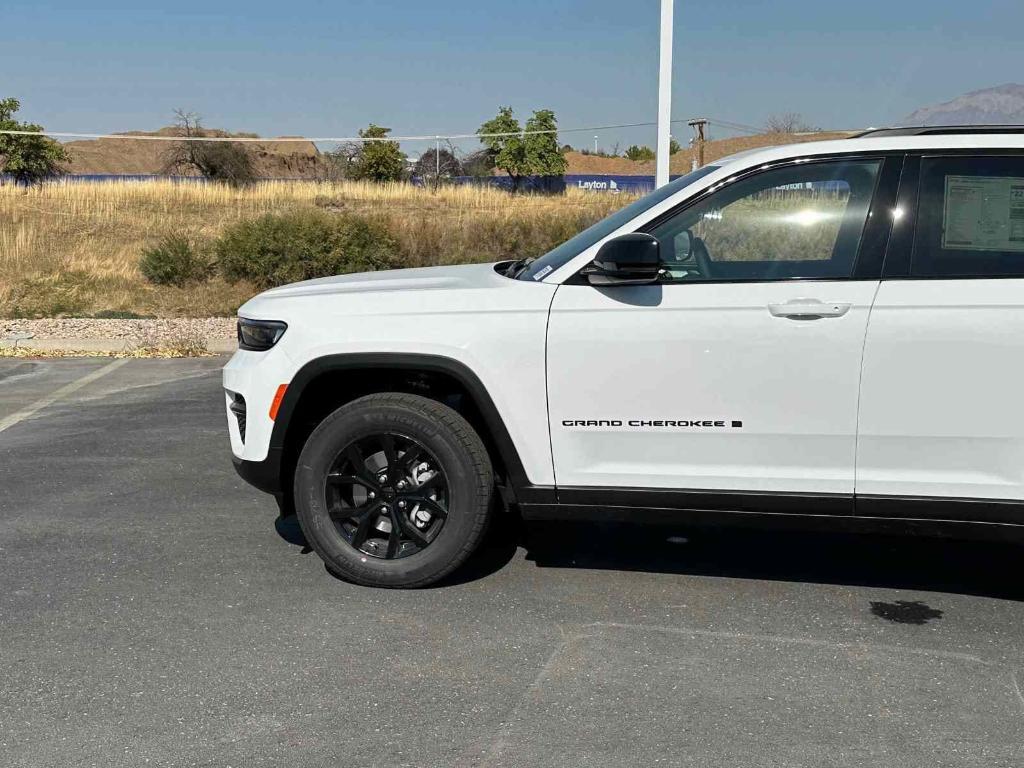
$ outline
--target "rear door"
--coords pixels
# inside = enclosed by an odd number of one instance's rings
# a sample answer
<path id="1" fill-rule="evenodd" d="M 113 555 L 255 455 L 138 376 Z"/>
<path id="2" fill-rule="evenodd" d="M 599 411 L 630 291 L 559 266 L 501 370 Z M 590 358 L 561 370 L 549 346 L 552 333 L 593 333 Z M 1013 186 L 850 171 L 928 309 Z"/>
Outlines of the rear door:
<path id="1" fill-rule="evenodd" d="M 856 487 L 859 513 L 919 517 L 973 517 L 999 521 L 1020 513 L 1000 501 L 1024 499 L 1024 168 L 1024 154 L 925 155 L 908 159 L 897 208 L 902 214 L 891 241 L 882 282 L 872 310 L 866 340 L 860 408 Z M 938 502 L 942 499 L 976 500 L 956 507 Z"/>
<path id="2" fill-rule="evenodd" d="M 560 500 L 606 504 L 631 491 L 784 492 L 840 495 L 831 512 L 852 512 L 858 387 L 866 321 L 877 286 L 901 158 L 864 157 L 784 164 L 736 179 L 644 228 L 659 239 L 664 263 L 663 278 L 658 284 L 598 288 L 576 279 L 561 286 L 553 299 L 548 334 L 549 409 L 553 455 Z M 644 502 L 639 494 L 623 501 Z"/>

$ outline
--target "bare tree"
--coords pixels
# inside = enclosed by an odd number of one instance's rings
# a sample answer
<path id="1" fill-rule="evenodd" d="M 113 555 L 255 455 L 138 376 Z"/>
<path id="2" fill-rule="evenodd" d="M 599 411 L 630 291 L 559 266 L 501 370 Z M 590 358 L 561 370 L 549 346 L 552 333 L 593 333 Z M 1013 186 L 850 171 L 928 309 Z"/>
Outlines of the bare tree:
<path id="1" fill-rule="evenodd" d="M 463 168 L 456 154 L 455 148 L 449 140 L 446 147 L 438 149 L 432 148 L 422 154 L 415 164 L 413 174 L 428 184 L 436 191 L 442 182 L 463 174 Z"/>
<path id="2" fill-rule="evenodd" d="M 790 112 L 773 114 L 767 120 L 765 126 L 768 133 L 793 133 L 816 132 L 822 130 L 807 122 L 800 113 Z"/>
<path id="3" fill-rule="evenodd" d="M 491 176 L 495 167 L 495 159 L 493 151 L 486 147 L 470 153 L 462 157 L 461 163 L 464 175 L 471 176 L 475 178 L 482 178 Z"/>
<path id="4" fill-rule="evenodd" d="M 339 144 L 334 150 L 323 154 L 326 160 L 327 176 L 326 180 L 334 181 L 347 179 L 352 177 L 360 159 L 363 146 L 361 142 L 346 142 Z"/>
<path id="5" fill-rule="evenodd" d="M 257 179 L 251 155 L 242 144 L 230 142 L 192 141 L 173 142 L 164 157 L 164 173 L 179 173 L 196 172 L 208 179 L 227 183 L 233 186 L 240 186 L 251 183 Z M 175 126 L 184 138 L 209 137 L 209 133 L 202 128 L 201 119 L 197 114 L 180 109 L 175 111 Z"/>

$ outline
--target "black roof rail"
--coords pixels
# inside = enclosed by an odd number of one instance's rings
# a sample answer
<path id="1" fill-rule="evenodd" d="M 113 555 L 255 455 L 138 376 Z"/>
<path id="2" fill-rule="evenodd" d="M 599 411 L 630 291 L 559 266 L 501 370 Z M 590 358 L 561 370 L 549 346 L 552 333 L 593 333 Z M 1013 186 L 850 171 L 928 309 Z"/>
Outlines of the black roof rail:
<path id="1" fill-rule="evenodd" d="M 899 127 L 870 129 L 858 134 L 854 138 L 873 137 L 926 136 L 976 134 L 1024 134 L 1024 125 L 955 125 L 953 126 L 933 126 Z"/>

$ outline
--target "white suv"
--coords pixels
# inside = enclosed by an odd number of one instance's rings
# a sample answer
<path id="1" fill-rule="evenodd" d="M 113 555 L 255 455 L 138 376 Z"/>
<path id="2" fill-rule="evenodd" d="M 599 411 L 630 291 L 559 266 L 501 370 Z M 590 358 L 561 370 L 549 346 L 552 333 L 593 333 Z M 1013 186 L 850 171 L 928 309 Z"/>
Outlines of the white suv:
<path id="1" fill-rule="evenodd" d="M 387 586 L 427 585 L 455 569 L 477 546 L 501 496 L 528 518 L 626 518 L 688 523 L 729 522 L 914 529 L 957 534 L 1008 536 L 1024 524 L 1024 128 L 886 129 L 851 139 L 765 149 L 726 159 L 680 178 L 533 261 L 358 274 L 309 281 L 264 292 L 240 308 L 239 350 L 224 370 L 231 444 L 241 476 L 295 507 L 305 535 L 332 571 L 359 583 Z"/>

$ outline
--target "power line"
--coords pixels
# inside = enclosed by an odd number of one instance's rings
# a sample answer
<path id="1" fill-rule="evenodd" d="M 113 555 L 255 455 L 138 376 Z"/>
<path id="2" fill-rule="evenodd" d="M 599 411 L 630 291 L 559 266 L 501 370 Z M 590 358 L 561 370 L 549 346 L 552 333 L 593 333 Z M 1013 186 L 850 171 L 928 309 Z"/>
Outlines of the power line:
<path id="1" fill-rule="evenodd" d="M 248 137 L 182 136 L 130 134 L 109 134 L 51 131 L 33 131 L 10 129 L 0 129 L 0 134 L 27 136 L 45 136 L 53 138 L 107 140 L 226 142 L 243 143 L 355 143 L 399 141 L 432 141 L 458 139 L 502 138 L 515 136 L 563 134 L 597 131 L 603 131 L 656 126 L 655 122 L 630 123 L 585 127 L 491 133 L 482 134 L 478 133 L 440 134 L 376 137 L 282 137 L 270 138 Z M 707 119 L 713 124 L 732 129 L 754 133 L 762 133 L 763 129 L 715 119 Z M 687 123 L 687 119 L 674 119 L 672 124 Z"/>
<path id="2" fill-rule="evenodd" d="M 760 134 L 765 132 L 764 127 L 758 127 L 712 118 L 706 118 L 710 124 L 719 126 L 740 132 L 755 134 Z"/>
<path id="3" fill-rule="evenodd" d="M 648 126 L 655 125 L 649 122 L 566 129 L 528 130 L 484 134 L 474 133 L 417 135 L 374 137 L 282 137 L 270 138 L 248 137 L 182 136 L 126 134 L 102 134 L 71 132 L 41 131 L 27 131 L 8 129 L 0 129 L 0 134 L 35 136 L 41 135 L 56 138 L 70 138 L 104 140 L 121 140 L 218 142 L 261 143 L 311 142 L 316 143 L 377 142 L 412 141 L 432 141 L 450 139 L 481 138 L 492 138 L 548 134 L 557 134 L 619 129 Z"/>

